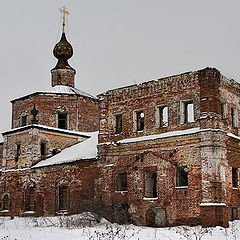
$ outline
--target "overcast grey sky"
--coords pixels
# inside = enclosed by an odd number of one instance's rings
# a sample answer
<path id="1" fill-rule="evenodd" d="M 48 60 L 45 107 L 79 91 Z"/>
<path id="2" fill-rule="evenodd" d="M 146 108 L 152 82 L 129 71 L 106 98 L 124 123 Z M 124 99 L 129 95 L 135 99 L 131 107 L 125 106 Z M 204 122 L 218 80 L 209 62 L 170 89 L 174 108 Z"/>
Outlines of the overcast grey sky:
<path id="1" fill-rule="evenodd" d="M 50 70 L 56 65 L 56 60 L 52 53 L 54 45 L 59 41 L 61 33 L 61 24 L 59 8 L 65 5 L 70 12 L 67 23 L 66 30 L 67 38 L 71 43 L 74 49 L 74 55 L 69 62 L 71 66 L 77 70 L 76 81 L 76 87 L 91 94 L 95 95 L 106 90 L 189 71 L 197 70 L 208 66 L 217 68 L 227 77 L 240 81 L 240 31 L 239 27 L 240 19 L 240 0 L 119 0 L 48 0 L 34 1 L 30 0 L 12 1 L 1 1 L 1 11 L 0 15 L 1 27 L 0 50 L 0 66 L 1 86 L 0 90 L 1 112 L 0 133 L 9 130 L 11 126 L 11 100 L 36 91 L 49 89 L 51 81 Z"/>

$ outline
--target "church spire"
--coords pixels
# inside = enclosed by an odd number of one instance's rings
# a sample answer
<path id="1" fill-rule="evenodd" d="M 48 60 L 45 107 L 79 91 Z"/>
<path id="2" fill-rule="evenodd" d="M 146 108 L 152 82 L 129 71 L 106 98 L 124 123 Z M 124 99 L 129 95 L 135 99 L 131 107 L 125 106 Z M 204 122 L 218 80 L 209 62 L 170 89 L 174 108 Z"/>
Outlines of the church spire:
<path id="1" fill-rule="evenodd" d="M 65 19 L 67 13 L 67 15 L 71 14 L 67 11 L 65 6 L 63 6 L 62 10 L 60 7 L 59 11 L 62 12 L 63 18 L 63 33 L 65 33 Z"/>
<path id="2" fill-rule="evenodd" d="M 68 60 L 69 59 L 73 56 L 73 49 L 70 43 L 67 41 L 65 33 L 65 21 L 66 15 L 70 15 L 69 14 L 64 5 L 64 7 L 58 10 L 62 12 L 63 18 L 63 29 L 62 36 L 60 40 L 55 46 L 53 50 L 54 57 L 55 56 L 58 60 L 58 61 L 54 69 L 51 70 L 52 76 L 52 86 L 60 85 L 64 85 L 74 87 L 74 78 L 76 71 L 69 65 Z"/>

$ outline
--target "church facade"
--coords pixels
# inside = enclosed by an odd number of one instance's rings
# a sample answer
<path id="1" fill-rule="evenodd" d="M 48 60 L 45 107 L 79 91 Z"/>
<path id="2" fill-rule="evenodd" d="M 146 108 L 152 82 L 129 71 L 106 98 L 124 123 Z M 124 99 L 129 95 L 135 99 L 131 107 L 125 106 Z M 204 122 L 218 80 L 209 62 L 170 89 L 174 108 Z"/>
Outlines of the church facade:
<path id="1" fill-rule="evenodd" d="M 182 224 L 212 226 L 218 225 L 227 226 L 230 220 L 239 219 L 240 213 L 239 171 L 240 165 L 240 132 L 239 128 L 240 110 L 240 84 L 223 76 L 217 69 L 209 68 L 177 75 L 108 91 L 95 97 L 75 88 L 75 70 L 67 63 L 73 54 L 73 50 L 63 31 L 61 41 L 56 44 L 53 52 L 58 61 L 52 72 L 52 88 L 48 91 L 35 93 L 12 100 L 12 129 L 3 133 L 4 141 L 0 145 L 0 160 L 2 165 L 0 175 L 0 216 L 43 216 L 69 214 L 91 211 L 119 223 L 131 222 L 135 224 L 161 227 Z"/>

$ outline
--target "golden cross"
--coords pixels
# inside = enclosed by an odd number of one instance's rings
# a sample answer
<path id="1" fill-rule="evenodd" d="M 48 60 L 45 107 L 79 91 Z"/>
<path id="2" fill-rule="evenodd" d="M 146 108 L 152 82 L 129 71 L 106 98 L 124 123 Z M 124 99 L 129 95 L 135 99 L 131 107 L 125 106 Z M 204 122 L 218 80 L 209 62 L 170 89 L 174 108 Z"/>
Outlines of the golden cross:
<path id="1" fill-rule="evenodd" d="M 59 11 L 62 12 L 63 16 L 63 33 L 65 33 L 65 19 L 67 13 L 67 15 L 71 14 L 67 11 L 65 6 L 63 6 L 62 10 L 60 7 Z"/>

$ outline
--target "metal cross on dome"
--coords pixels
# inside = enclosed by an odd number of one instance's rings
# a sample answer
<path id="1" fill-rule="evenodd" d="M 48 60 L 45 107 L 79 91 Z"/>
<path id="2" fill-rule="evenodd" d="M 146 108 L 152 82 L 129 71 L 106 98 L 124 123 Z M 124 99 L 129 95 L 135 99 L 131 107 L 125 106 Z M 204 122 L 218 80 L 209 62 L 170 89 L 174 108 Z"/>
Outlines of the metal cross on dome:
<path id="1" fill-rule="evenodd" d="M 63 33 L 65 33 L 65 21 L 66 13 L 68 15 L 71 13 L 67 11 L 65 6 L 63 6 L 63 7 L 58 10 L 63 14 Z"/>

